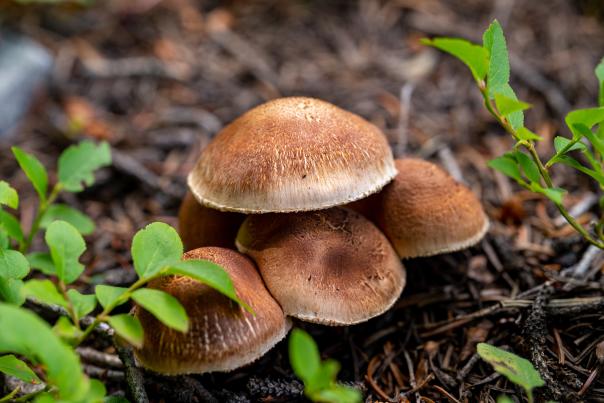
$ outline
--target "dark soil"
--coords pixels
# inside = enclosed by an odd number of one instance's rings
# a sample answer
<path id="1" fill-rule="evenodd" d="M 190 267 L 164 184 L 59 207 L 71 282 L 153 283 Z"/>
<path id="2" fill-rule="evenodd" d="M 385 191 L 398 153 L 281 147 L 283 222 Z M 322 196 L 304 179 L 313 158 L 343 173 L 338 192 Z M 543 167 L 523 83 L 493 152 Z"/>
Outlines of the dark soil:
<path id="1" fill-rule="evenodd" d="M 564 274 L 584 256 L 587 245 L 560 221 L 551 203 L 523 191 L 485 166 L 488 160 L 510 149 L 511 141 L 483 110 L 480 96 L 463 64 L 419 44 L 419 37 L 450 34 L 476 40 L 495 16 L 504 26 L 512 56 L 512 81 L 520 97 L 534 105 L 527 115 L 527 125 L 545 138 L 538 151 L 549 156 L 554 133 L 568 134 L 562 119 L 570 108 L 596 105 L 597 87 L 592 70 L 604 53 L 604 8 L 600 1 L 534 1 L 506 0 L 278 1 L 110 0 L 91 6 L 20 6 L 0 0 L 0 23 L 36 39 L 51 49 L 57 60 L 50 84 L 10 142 L 0 143 L 0 177 L 10 181 L 22 195 L 22 220 L 27 226 L 35 208 L 33 191 L 11 157 L 9 146 L 15 144 L 35 153 L 51 168 L 61 150 L 83 136 L 108 140 L 114 149 L 114 166 L 101 172 L 93 188 L 63 200 L 83 209 L 99 223 L 96 233 L 88 238 L 87 276 L 78 286 L 88 292 L 97 283 L 126 284 L 134 278 L 128 249 L 133 233 L 155 219 L 176 225 L 176 211 L 186 188 L 184 179 L 200 151 L 223 125 L 253 106 L 277 96 L 306 95 L 322 98 L 364 116 L 387 132 L 395 151 L 432 160 L 454 172 L 458 166 L 465 182 L 480 196 L 493 224 L 484 242 L 464 252 L 407 261 L 408 283 L 400 301 L 387 313 L 362 325 L 334 328 L 295 323 L 315 336 L 324 355 L 342 363 L 340 379 L 364 390 L 368 401 L 493 402 L 502 392 L 523 401 L 521 391 L 477 357 L 474 345 L 485 340 L 531 359 L 548 384 L 537 391 L 539 400 L 604 401 L 603 357 L 596 356 L 596 347 L 604 342 L 603 304 L 572 298 L 602 297 L 604 256 L 598 255 L 579 279 Z M 169 379 L 145 372 L 144 376 L 151 401 L 294 401 L 301 398 L 301 386 L 290 370 L 285 342 L 256 363 L 236 372 Z M 571 192 L 566 201 L 571 207 L 599 191 L 584 177 L 564 168 L 555 170 L 554 181 Z M 105 381 L 111 393 L 126 393 L 123 369 L 100 364 L 86 366 L 89 372 Z M 112 354 L 116 352 L 107 341 L 94 338 L 89 346 Z M 597 203 L 590 203 L 579 219 L 587 223 L 597 212 Z M 563 298 L 571 307 L 559 307 Z"/>

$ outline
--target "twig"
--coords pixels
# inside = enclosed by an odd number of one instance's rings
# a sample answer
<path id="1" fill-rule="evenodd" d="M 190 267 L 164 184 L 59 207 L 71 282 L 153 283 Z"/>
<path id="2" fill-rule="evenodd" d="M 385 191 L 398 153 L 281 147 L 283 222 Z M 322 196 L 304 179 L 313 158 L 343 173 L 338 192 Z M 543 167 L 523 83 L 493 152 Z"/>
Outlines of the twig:
<path id="1" fill-rule="evenodd" d="M 400 88 L 400 104 L 398 128 L 397 127 L 398 137 L 394 149 L 394 154 L 395 158 L 401 157 L 405 154 L 408 142 L 408 135 L 409 119 L 411 107 L 411 97 L 415 87 L 413 83 L 407 83 Z"/>
<path id="2" fill-rule="evenodd" d="M 102 365 L 108 367 L 119 368 L 123 368 L 123 364 L 117 355 L 105 353 L 101 352 L 89 347 L 76 347 L 76 352 L 81 356 L 84 361 L 95 364 Z"/>
<path id="3" fill-rule="evenodd" d="M 571 216 L 576 218 L 580 216 L 591 209 L 598 201 L 598 197 L 592 192 L 588 192 L 580 201 L 575 204 L 569 209 L 569 213 Z M 567 223 L 566 222 L 565 218 L 561 215 L 553 220 L 555 226 L 560 227 Z"/>
<path id="4" fill-rule="evenodd" d="M 451 150 L 447 145 L 438 150 L 438 155 L 443 165 L 450 175 L 457 181 L 462 183 L 466 183 L 464 179 L 463 174 Z"/>
<path id="5" fill-rule="evenodd" d="M 136 367 L 133 353 L 131 347 L 127 347 L 120 345 L 118 341 L 114 341 L 114 345 L 121 360 L 125 367 L 125 374 L 129 392 L 131 399 L 134 403 L 150 403 L 144 386 L 144 380 L 141 371 Z"/>
<path id="6" fill-rule="evenodd" d="M 419 389 L 416 382 L 414 371 L 413 363 L 409 354 L 407 350 L 403 350 L 405 360 L 408 368 L 409 374 L 409 381 L 415 396 L 416 402 L 421 402 L 421 397 L 418 391 Z"/>

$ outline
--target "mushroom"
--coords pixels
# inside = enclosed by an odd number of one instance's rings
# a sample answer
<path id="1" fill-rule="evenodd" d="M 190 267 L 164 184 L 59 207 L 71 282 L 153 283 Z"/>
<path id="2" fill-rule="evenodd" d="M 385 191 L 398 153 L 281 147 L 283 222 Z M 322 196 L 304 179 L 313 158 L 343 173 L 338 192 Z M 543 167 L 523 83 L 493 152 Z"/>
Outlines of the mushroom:
<path id="1" fill-rule="evenodd" d="M 318 210 L 348 203 L 378 191 L 396 176 L 392 154 L 385 136 L 379 129 L 359 116 L 317 99 L 300 97 L 275 99 L 250 110 L 225 127 L 201 154 L 194 168 L 188 177 L 188 185 L 197 200 L 207 206 L 220 210 L 247 213 L 287 212 Z"/>
<path id="2" fill-rule="evenodd" d="M 365 321 L 386 311 L 399 297 L 405 284 L 405 271 L 396 253 L 384 235 L 367 219 L 352 210 L 336 207 L 331 209 L 301 213 L 249 215 L 238 232 L 236 243 L 239 250 L 249 255 L 256 262 L 269 291 L 281 305 L 286 314 L 306 321 L 330 325 L 349 325 Z"/>
<path id="3" fill-rule="evenodd" d="M 470 189 L 456 181 L 442 169 L 432 163 L 418 159 L 401 159 L 394 162 L 399 173 L 396 178 L 379 193 L 349 206 L 364 214 L 377 224 L 390 240 L 401 258 L 428 256 L 455 251 L 474 245 L 483 238 L 489 227 L 489 222 L 480 202 Z"/>
<path id="4" fill-rule="evenodd" d="M 183 333 L 171 329 L 160 323 L 154 316 L 138 306 L 135 309 L 135 314 L 140 321 L 144 330 L 143 348 L 134 351 L 138 361 L 145 367 L 157 372 L 171 375 L 220 371 L 229 371 L 250 363 L 262 356 L 284 337 L 291 327 L 291 323 L 284 315 L 282 310 L 266 289 L 252 262 L 246 257 L 232 250 L 214 247 L 194 249 L 184 255 L 184 259 L 204 259 L 221 265 L 230 276 L 240 298 L 248 303 L 254 311 L 254 316 L 217 291 L 188 277 L 169 276 L 150 281 L 149 287 L 165 291 L 176 297 L 185 308 L 189 317 L 189 332 Z"/>
<path id="5" fill-rule="evenodd" d="M 190 250 L 201 247 L 210 246 L 214 246 L 230 248 L 234 248 L 234 241 L 238 230 L 245 217 L 243 214 L 228 212 L 224 212 L 201 205 L 189 191 L 184 198 L 179 211 L 179 232 L 186 250 Z"/>

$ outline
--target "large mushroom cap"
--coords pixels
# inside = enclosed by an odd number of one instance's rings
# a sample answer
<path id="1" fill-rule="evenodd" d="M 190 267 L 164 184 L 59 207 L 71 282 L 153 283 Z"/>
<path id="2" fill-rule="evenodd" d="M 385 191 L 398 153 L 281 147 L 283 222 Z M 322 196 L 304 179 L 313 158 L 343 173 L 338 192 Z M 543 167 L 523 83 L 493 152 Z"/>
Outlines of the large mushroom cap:
<path id="1" fill-rule="evenodd" d="M 234 248 L 234 241 L 238 230 L 246 215 L 238 213 L 220 211 L 201 205 L 189 191 L 184 198 L 179 211 L 179 233 L 186 250 L 209 246 L 216 246 L 228 248 Z"/>
<path id="2" fill-rule="evenodd" d="M 400 257 L 405 258 L 434 255 L 459 250 L 475 244 L 482 239 L 488 229 L 489 223 L 480 202 L 471 190 L 456 181 L 439 167 L 429 162 L 417 159 L 403 159 L 394 161 L 399 173 L 393 182 L 384 188 L 382 192 L 372 197 L 370 201 L 373 218 L 392 243 Z"/>
<path id="3" fill-rule="evenodd" d="M 246 218 L 239 232 L 236 242 L 239 250 L 251 256 L 256 262 L 268 288 L 286 314 L 307 321 L 331 325 L 347 325 L 365 321 L 386 311 L 399 298 L 405 283 L 405 271 L 392 247 L 384 235 L 369 221 L 354 211 L 342 208 L 334 208 L 326 210 L 306 213 L 251 215 Z"/>
<path id="4" fill-rule="evenodd" d="M 275 99 L 249 111 L 224 128 L 202 153 L 196 165 L 188 177 L 188 186 L 199 201 L 208 206 L 222 210 L 249 213 L 286 212 L 317 210 L 348 203 L 378 191 L 396 175 L 391 151 L 385 137 L 377 127 L 360 117 L 321 100 L 301 97 Z"/>
<path id="5" fill-rule="evenodd" d="M 232 250 L 207 246 L 184 254 L 184 259 L 205 259 L 220 265 L 228 272 L 237 291 L 238 296 L 252 307 L 255 316 L 246 311 L 236 303 L 209 287 L 187 277 L 173 276 L 165 277 L 151 281 L 149 286 L 169 293 L 179 300 L 186 310 L 189 317 L 189 331 L 185 334 L 169 328 L 162 324 L 151 314 L 137 306 L 134 310 L 144 329 L 143 348 L 134 352 L 141 365 L 157 372 L 174 375 L 178 374 L 229 371 L 250 363 L 262 356 L 286 335 L 291 325 L 278 304 L 267 291 L 252 262 L 246 257 Z"/>

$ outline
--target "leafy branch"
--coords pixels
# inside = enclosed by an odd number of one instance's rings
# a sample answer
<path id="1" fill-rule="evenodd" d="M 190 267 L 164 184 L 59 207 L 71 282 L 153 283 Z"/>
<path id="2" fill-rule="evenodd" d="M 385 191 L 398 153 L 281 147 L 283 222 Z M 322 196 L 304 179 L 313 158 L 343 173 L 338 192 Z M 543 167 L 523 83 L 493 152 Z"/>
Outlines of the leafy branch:
<path id="1" fill-rule="evenodd" d="M 519 100 L 509 83 L 510 73 L 510 65 L 506 42 L 503 31 L 499 23 L 495 20 L 484 33 L 482 46 L 459 38 L 444 38 L 424 39 L 423 43 L 446 52 L 456 57 L 469 68 L 481 94 L 486 108 L 495 119 L 516 141 L 513 150 L 489 162 L 489 166 L 515 180 L 521 187 L 540 194 L 551 200 L 564 218 L 586 241 L 604 250 L 604 216 L 602 216 L 593 229 L 584 227 L 571 215 L 564 205 L 563 200 L 566 190 L 555 186 L 551 177 L 550 170 L 554 165 L 559 163 L 570 166 L 597 181 L 601 189 L 604 189 L 604 173 L 602 156 L 604 152 L 604 85 L 604 61 L 599 64 L 595 71 L 599 84 L 599 107 L 572 111 L 566 117 L 565 121 L 572 134 L 572 139 L 559 136 L 554 139 L 555 154 L 544 164 L 535 148 L 535 142 L 543 139 L 524 126 L 524 110 L 529 109 L 530 105 Z M 571 152 L 579 152 L 587 164 L 571 156 Z"/>

